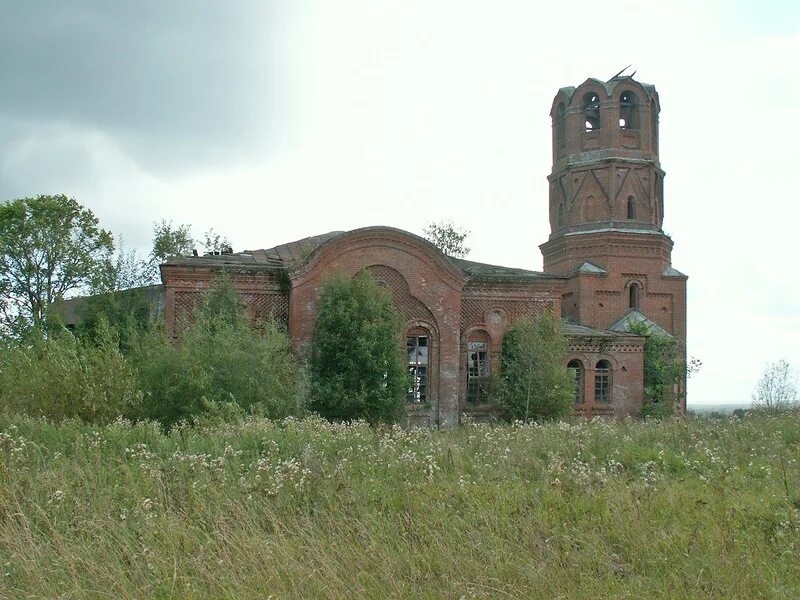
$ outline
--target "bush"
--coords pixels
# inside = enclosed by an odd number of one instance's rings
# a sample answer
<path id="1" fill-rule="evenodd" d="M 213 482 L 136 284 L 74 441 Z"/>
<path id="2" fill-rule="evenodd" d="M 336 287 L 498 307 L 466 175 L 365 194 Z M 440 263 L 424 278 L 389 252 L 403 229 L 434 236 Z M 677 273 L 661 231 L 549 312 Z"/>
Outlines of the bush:
<path id="1" fill-rule="evenodd" d="M 632 323 L 629 332 L 646 337 L 644 349 L 643 365 L 644 375 L 644 401 L 641 415 L 659 418 L 674 415 L 680 396 L 676 391 L 681 389 L 687 373 L 685 364 L 680 347 L 676 339 L 667 334 L 652 330 L 644 323 Z"/>
<path id="2" fill-rule="evenodd" d="M 341 420 L 365 419 L 371 423 L 382 422 L 396 422 L 404 416 L 405 397 L 409 384 L 409 376 L 402 355 L 402 319 L 392 304 L 389 292 L 380 286 L 369 273 L 363 271 L 351 279 L 339 273 L 323 285 L 318 305 L 318 316 L 313 339 L 311 365 L 312 397 L 311 408 L 328 419 Z"/>
<path id="3" fill-rule="evenodd" d="M 0 401 L 5 411 L 49 418 L 58 421 L 75 418 L 94 423 L 104 423 L 112 421 L 121 415 L 127 415 L 137 412 L 141 398 L 134 375 L 118 347 L 118 341 L 104 320 L 97 322 L 93 341 L 80 340 L 64 329 L 52 333 L 47 337 L 30 338 L 24 346 L 9 348 L 0 353 Z"/>
<path id="4" fill-rule="evenodd" d="M 567 350 L 567 341 L 561 329 L 561 320 L 549 311 L 535 318 L 518 321 L 506 332 L 503 342 L 500 376 L 495 399 L 503 415 L 509 420 L 556 419 L 571 413 L 573 397 L 573 382 L 569 371 L 563 363 Z"/>
<path id="5" fill-rule="evenodd" d="M 250 321 L 238 294 L 226 278 L 217 282 L 196 314 L 194 322 L 187 326 L 178 344 L 173 344 L 162 327 L 154 328 L 136 338 L 130 356 L 144 394 L 141 416 L 157 420 L 166 426 L 200 415 L 211 407 L 233 402 L 244 410 L 271 418 L 302 414 L 305 384 L 302 370 L 291 352 L 288 335 L 273 322 L 266 322 L 259 332 Z"/>

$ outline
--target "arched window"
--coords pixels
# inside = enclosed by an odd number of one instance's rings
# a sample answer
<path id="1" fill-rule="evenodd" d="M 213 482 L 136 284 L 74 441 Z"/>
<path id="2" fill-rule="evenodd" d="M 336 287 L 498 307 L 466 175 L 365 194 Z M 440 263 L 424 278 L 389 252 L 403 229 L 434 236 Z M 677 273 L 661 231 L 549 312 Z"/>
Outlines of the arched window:
<path id="1" fill-rule="evenodd" d="M 640 289 L 639 285 L 635 283 L 631 283 L 629 287 L 629 308 L 635 309 L 639 309 L 640 295 Z"/>
<path id="2" fill-rule="evenodd" d="M 565 216 L 564 207 L 563 202 L 561 205 L 560 203 L 558 210 L 558 214 L 557 225 L 559 228 L 564 226 Z"/>
<path id="3" fill-rule="evenodd" d="M 631 91 L 624 91 L 620 97 L 619 116 L 619 124 L 622 129 L 640 129 L 638 101 L 636 94 Z"/>
<path id="4" fill-rule="evenodd" d="M 571 360 L 567 366 L 573 376 L 574 388 L 574 402 L 581 405 L 584 401 L 583 388 L 583 364 L 578 360 Z"/>
<path id="5" fill-rule="evenodd" d="M 600 113 L 600 103 L 599 96 L 594 92 L 590 92 L 584 95 L 583 101 L 584 123 L 585 131 L 588 132 L 599 130 L 601 126 Z"/>
<path id="6" fill-rule="evenodd" d="M 651 133 L 653 151 L 658 154 L 658 121 L 657 106 L 655 100 L 651 100 L 650 105 Z"/>
<path id="7" fill-rule="evenodd" d="M 427 331 L 421 328 L 414 328 L 409 331 L 406 337 L 407 365 L 412 377 L 412 381 L 407 394 L 407 401 L 411 403 L 426 403 L 429 399 L 428 391 L 429 365 L 430 360 L 429 345 L 430 338 Z"/>
<path id="8" fill-rule="evenodd" d="M 560 103 L 557 108 L 556 115 L 556 142 L 558 155 L 563 152 L 565 145 L 565 112 L 564 103 Z"/>
<path id="9" fill-rule="evenodd" d="M 636 202 L 634 196 L 629 196 L 627 200 L 627 220 L 636 220 Z"/>
<path id="10" fill-rule="evenodd" d="M 468 336 L 466 357 L 467 363 L 467 395 L 466 399 L 468 403 L 479 403 L 487 401 L 490 370 L 490 344 L 488 336 L 484 333 L 478 332 Z"/>
<path id="11" fill-rule="evenodd" d="M 609 404 L 611 400 L 611 370 L 610 363 L 606 360 L 601 360 L 596 364 L 595 373 L 595 403 Z"/>

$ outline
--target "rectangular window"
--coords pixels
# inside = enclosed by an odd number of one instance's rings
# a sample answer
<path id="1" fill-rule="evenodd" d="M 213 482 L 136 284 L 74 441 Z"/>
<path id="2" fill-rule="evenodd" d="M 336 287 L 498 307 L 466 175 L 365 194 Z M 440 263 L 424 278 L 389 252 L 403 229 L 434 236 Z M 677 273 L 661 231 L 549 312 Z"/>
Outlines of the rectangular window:
<path id="1" fill-rule="evenodd" d="M 428 362 L 429 358 L 428 347 L 428 340 L 427 336 L 407 336 L 407 357 L 408 369 L 411 374 L 412 382 L 407 394 L 407 401 L 413 403 L 424 403 L 428 401 L 427 386 L 428 388 Z"/>
<path id="2" fill-rule="evenodd" d="M 467 403 L 476 403 L 485 402 L 488 394 L 489 370 L 489 361 L 486 342 L 468 342 L 467 361 L 467 374 L 468 378 L 467 393 Z"/>
<path id="3" fill-rule="evenodd" d="M 597 368 L 595 374 L 595 403 L 610 403 L 610 378 L 609 374 L 610 370 L 607 368 Z"/>

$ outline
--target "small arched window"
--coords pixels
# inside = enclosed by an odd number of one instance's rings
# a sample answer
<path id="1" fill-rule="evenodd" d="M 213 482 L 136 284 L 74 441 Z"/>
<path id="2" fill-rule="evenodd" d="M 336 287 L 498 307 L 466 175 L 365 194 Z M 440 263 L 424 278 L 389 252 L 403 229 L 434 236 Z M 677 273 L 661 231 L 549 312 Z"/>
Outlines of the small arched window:
<path id="1" fill-rule="evenodd" d="M 636 201 L 633 196 L 629 196 L 627 200 L 627 220 L 636 220 Z"/>
<path id="2" fill-rule="evenodd" d="M 629 308 L 635 309 L 639 309 L 640 297 L 640 286 L 635 283 L 631 283 L 629 287 Z"/>
<path id="3" fill-rule="evenodd" d="M 490 374 L 490 342 L 488 336 L 482 332 L 476 332 L 468 337 L 466 357 L 467 361 L 467 403 L 477 403 L 486 402 L 488 395 L 488 386 Z"/>
<path id="4" fill-rule="evenodd" d="M 584 402 L 583 389 L 583 364 L 578 360 L 571 360 L 567 366 L 573 376 L 574 388 L 574 403 L 581 404 Z"/>
<path id="5" fill-rule="evenodd" d="M 611 400 L 611 368 L 610 363 L 606 360 L 601 360 L 596 364 L 595 373 L 595 403 L 608 404 Z"/>
<path id="6" fill-rule="evenodd" d="M 558 209 L 557 226 L 560 228 L 564 226 L 565 222 L 565 214 L 564 207 L 563 203 L 561 204 L 560 204 Z"/>
<path id="7" fill-rule="evenodd" d="M 557 150 L 559 154 L 564 150 L 565 144 L 565 110 L 564 103 L 560 103 L 557 108 L 556 115 L 556 138 Z"/>
<path id="8" fill-rule="evenodd" d="M 429 349 L 430 337 L 426 329 L 417 327 L 408 331 L 406 338 L 406 347 L 408 371 L 411 375 L 411 383 L 407 395 L 407 401 L 411 403 L 425 403 L 429 401 L 428 389 L 429 367 L 430 356 Z"/>
<path id="9" fill-rule="evenodd" d="M 588 132 L 599 130 L 601 126 L 600 113 L 600 103 L 599 96 L 594 92 L 590 92 L 584 95 L 583 101 L 584 123 L 585 131 Z"/>
<path id="10" fill-rule="evenodd" d="M 658 154 L 658 119 L 657 106 L 655 100 L 651 100 L 650 105 L 651 134 L 653 151 Z"/>
<path id="11" fill-rule="evenodd" d="M 619 118 L 619 124 L 622 129 L 640 129 L 638 101 L 636 94 L 631 91 L 624 91 L 620 97 Z"/>

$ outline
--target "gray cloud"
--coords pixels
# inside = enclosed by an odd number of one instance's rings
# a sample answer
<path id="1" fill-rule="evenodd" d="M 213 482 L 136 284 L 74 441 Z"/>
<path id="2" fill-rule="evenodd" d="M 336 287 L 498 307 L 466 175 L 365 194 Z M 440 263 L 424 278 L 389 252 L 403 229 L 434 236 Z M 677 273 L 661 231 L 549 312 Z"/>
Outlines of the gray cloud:
<path id="1" fill-rule="evenodd" d="M 85 0 L 72 3 L 33 1 L 5 3 L 0 23 L 0 159 L 24 152 L 25 140 L 49 128 L 61 126 L 79 131 L 100 131 L 121 146 L 135 161 L 150 170 L 185 168 L 226 160 L 240 161 L 246 153 L 267 149 L 276 126 L 270 90 L 274 85 L 272 37 L 292 15 L 277 9 L 272 2 L 253 0 L 230 2 L 191 0 L 116 2 Z M 16 189 L 0 171 L 0 199 Z M 69 140 L 62 140 L 59 152 L 69 154 Z M 81 161 L 79 156 L 71 156 L 63 165 Z"/>

